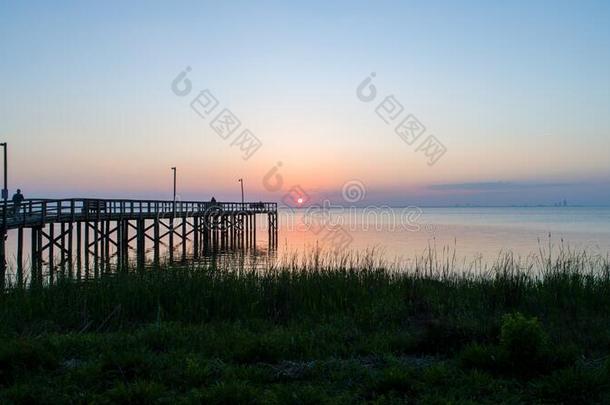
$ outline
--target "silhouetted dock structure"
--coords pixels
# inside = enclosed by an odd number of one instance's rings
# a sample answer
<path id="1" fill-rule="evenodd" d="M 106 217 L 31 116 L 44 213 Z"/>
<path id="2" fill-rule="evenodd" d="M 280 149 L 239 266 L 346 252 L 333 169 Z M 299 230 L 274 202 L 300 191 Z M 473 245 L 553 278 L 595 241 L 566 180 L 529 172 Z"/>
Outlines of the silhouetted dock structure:
<path id="1" fill-rule="evenodd" d="M 24 201 L 17 211 L 12 203 L 0 207 L 2 226 L 0 230 L 0 287 L 5 286 L 6 268 L 6 238 L 9 231 L 16 231 L 16 284 L 24 285 L 24 244 L 25 230 L 29 230 L 30 244 L 30 283 L 43 283 L 43 268 L 47 268 L 49 281 L 53 282 L 58 269 L 70 275 L 91 269 L 96 273 L 110 269 L 112 265 L 122 268 L 129 267 L 130 253 L 134 251 L 138 266 L 145 266 L 147 248 L 152 247 L 153 261 L 158 264 L 160 259 L 161 246 L 166 246 L 170 263 L 176 254 L 186 258 L 188 241 L 191 245 L 194 258 L 219 249 L 239 249 L 256 246 L 257 216 L 266 216 L 269 248 L 277 247 L 278 218 L 277 203 L 269 202 L 213 202 L 138 200 L 78 199 L 30 199 Z"/>

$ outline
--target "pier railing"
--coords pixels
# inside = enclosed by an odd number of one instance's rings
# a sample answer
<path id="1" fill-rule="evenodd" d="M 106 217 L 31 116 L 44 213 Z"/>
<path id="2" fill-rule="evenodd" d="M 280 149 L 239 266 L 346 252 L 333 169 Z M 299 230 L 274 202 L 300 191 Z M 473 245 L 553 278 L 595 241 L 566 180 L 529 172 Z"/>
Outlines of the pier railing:
<path id="1" fill-rule="evenodd" d="M 111 271 L 113 264 L 117 268 L 128 269 L 133 258 L 139 268 L 144 268 L 147 256 L 147 243 L 151 244 L 154 264 L 160 264 L 161 246 L 166 246 L 170 264 L 177 253 L 185 261 L 189 244 L 194 258 L 207 253 L 227 249 L 257 248 L 257 217 L 266 216 L 267 241 L 270 250 L 276 249 L 278 241 L 278 221 L 277 202 L 261 202 L 174 201 L 80 198 L 64 199 L 27 199 L 18 204 L 3 201 L 0 205 L 0 293 L 5 285 L 7 265 L 6 241 L 11 231 L 16 239 L 16 285 L 24 285 L 25 265 L 24 251 L 26 233 L 30 240 L 30 281 L 42 286 L 44 276 L 52 284 L 59 269 L 70 276 L 75 268 L 79 278 L 83 269 L 85 278 L 89 277 L 92 269 L 94 275 Z"/>
<path id="2" fill-rule="evenodd" d="M 208 213 L 271 213 L 277 211 L 277 202 L 221 202 L 146 200 L 111 199 L 72 198 L 70 199 L 27 199 L 17 206 L 11 202 L 7 202 L 5 211 L 4 204 L 0 204 L 0 220 L 4 225 L 5 229 L 51 222 L 122 218 L 126 219 L 149 218 L 161 217 L 165 218 L 204 215 Z"/>

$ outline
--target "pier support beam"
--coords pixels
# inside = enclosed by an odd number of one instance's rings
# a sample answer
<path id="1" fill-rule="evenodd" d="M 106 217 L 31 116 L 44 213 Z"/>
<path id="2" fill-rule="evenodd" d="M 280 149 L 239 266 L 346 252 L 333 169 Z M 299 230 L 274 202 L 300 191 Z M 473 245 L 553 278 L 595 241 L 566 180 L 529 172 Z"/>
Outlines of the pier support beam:
<path id="1" fill-rule="evenodd" d="M 199 217 L 195 216 L 194 218 L 193 216 L 193 230 L 192 234 L 193 244 L 193 256 L 194 260 L 199 258 L 200 250 L 200 244 L 199 246 L 200 238 L 200 232 Z"/>
<path id="2" fill-rule="evenodd" d="M 78 221 L 76 224 L 77 235 L 76 236 L 76 245 L 77 253 L 76 251 L 77 260 L 76 267 L 77 279 L 79 280 L 81 279 L 82 271 L 82 222 Z"/>
<path id="3" fill-rule="evenodd" d="M 145 262 L 145 244 L 146 232 L 145 223 L 144 219 L 138 219 L 137 224 L 137 265 L 140 269 L 144 268 Z"/>
<path id="4" fill-rule="evenodd" d="M 153 228 L 153 236 L 154 262 L 158 267 L 160 260 L 160 225 L 159 220 L 157 217 L 154 221 Z"/>
<path id="5" fill-rule="evenodd" d="M 187 221 L 185 216 L 183 216 L 182 219 L 182 227 L 181 225 L 182 233 L 181 237 L 182 241 L 182 261 L 186 261 L 187 251 L 187 242 L 188 238 L 187 237 Z"/>
<path id="6" fill-rule="evenodd" d="M 7 268 L 6 253 L 6 244 L 7 234 L 6 229 L 1 229 L 0 232 L 0 292 L 2 292 L 6 285 L 6 272 Z"/>
<path id="7" fill-rule="evenodd" d="M 24 232 L 24 228 L 20 226 L 18 229 L 17 238 L 17 279 L 16 281 L 19 288 L 23 288 L 23 272 L 24 268 L 23 264 L 23 254 Z"/>
<path id="8" fill-rule="evenodd" d="M 257 216 L 268 214 L 269 234 L 269 246 L 274 247 L 277 243 L 277 205 L 273 203 L 251 203 L 247 204 L 198 202 L 170 206 L 160 201 L 143 201 L 71 199 L 69 200 L 45 200 L 30 202 L 19 221 L 12 217 L 0 233 L 0 282 L 1 286 L 12 285 L 55 283 L 61 277 L 88 278 L 110 272 L 115 268 L 127 270 L 129 266 L 130 250 L 134 250 L 139 268 L 145 267 L 147 258 L 146 238 L 152 242 L 151 250 L 155 263 L 159 264 L 163 255 L 168 254 L 171 263 L 174 259 L 175 249 L 181 244 L 178 254 L 184 259 L 189 257 L 192 248 L 192 257 L 198 259 L 203 255 L 221 250 L 248 249 L 257 246 Z M 27 247 L 28 241 L 23 242 L 25 236 L 31 237 L 31 277 L 25 268 L 23 248 Z M 16 234 L 16 254 L 7 254 L 6 235 L 14 230 Z M 7 256 L 15 260 L 16 273 L 9 283 Z M 26 228 L 32 235 L 24 235 Z"/>

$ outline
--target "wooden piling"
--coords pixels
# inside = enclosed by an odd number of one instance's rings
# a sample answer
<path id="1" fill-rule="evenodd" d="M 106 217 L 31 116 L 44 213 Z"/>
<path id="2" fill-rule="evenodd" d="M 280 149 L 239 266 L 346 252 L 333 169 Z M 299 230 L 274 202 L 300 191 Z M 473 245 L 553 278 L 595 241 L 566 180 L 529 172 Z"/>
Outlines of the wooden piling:
<path id="1" fill-rule="evenodd" d="M 139 269 L 144 268 L 145 262 L 145 224 L 144 219 L 138 219 L 137 222 L 137 236 L 136 234 L 137 240 L 137 265 Z"/>
<path id="2" fill-rule="evenodd" d="M 104 253 L 105 265 L 104 263 L 105 270 L 108 274 L 111 270 L 110 263 L 111 252 L 110 248 L 111 238 L 111 223 L 108 219 L 105 223 L 104 246 Z"/>
<path id="3" fill-rule="evenodd" d="M 92 226 L 93 228 L 93 243 L 94 269 L 94 276 L 97 278 L 99 275 L 99 223 L 96 219 L 96 221 L 94 221 Z"/>
<path id="4" fill-rule="evenodd" d="M 200 253 L 199 248 L 200 250 L 199 241 L 200 237 L 199 221 L 199 217 L 195 216 L 193 218 L 193 229 L 192 233 L 193 245 L 193 255 L 194 259 L 198 259 Z"/>
<path id="5" fill-rule="evenodd" d="M 186 260 L 187 252 L 187 224 L 186 217 L 182 215 L 182 227 L 181 225 L 182 233 L 181 237 L 182 241 L 182 261 Z"/>
<path id="6" fill-rule="evenodd" d="M 68 261 L 67 265 L 68 269 L 68 276 L 70 279 L 73 278 L 73 228 L 74 224 L 70 223 L 68 226 Z"/>
<path id="7" fill-rule="evenodd" d="M 24 229 L 21 225 L 18 229 L 17 240 L 17 278 L 16 282 L 18 287 L 21 288 L 24 286 L 23 283 L 23 249 Z"/>
<path id="8" fill-rule="evenodd" d="M 30 246 L 31 252 L 31 263 L 30 278 L 30 282 L 35 284 L 35 280 L 37 279 L 37 270 L 38 272 L 37 261 L 37 230 L 34 226 L 31 229 L 31 242 Z"/>
<path id="9" fill-rule="evenodd" d="M 56 283 L 59 274 L 72 277 L 76 266 L 76 278 L 98 276 L 102 272 L 110 271 L 115 259 L 118 267 L 127 268 L 129 263 L 130 243 L 135 240 L 138 265 L 142 267 L 146 260 L 146 238 L 153 242 L 155 262 L 159 263 L 162 245 L 166 236 L 169 240 L 168 253 L 173 262 L 177 239 L 182 244 L 180 253 L 183 259 L 188 257 L 191 248 L 195 259 L 203 252 L 255 247 L 257 242 L 257 214 L 268 214 L 270 247 L 277 245 L 277 205 L 273 203 L 249 204 L 196 202 L 183 203 L 177 212 L 175 205 L 171 216 L 162 221 L 162 214 L 168 215 L 168 203 L 159 201 L 137 201 L 84 199 L 30 201 L 23 217 L 18 221 L 12 218 L 4 225 L 4 234 L 0 231 L 0 238 L 8 231 L 15 230 L 17 242 L 16 284 L 27 283 L 23 261 L 24 229 L 31 230 L 32 267 L 31 274 L 32 284 L 41 283 L 48 273 L 49 283 Z M 5 239 L 0 245 L 0 261 L 7 256 Z M 6 283 L 6 260 L 0 269 Z M 137 234 L 130 238 L 131 227 Z M 76 225 L 76 237 L 72 234 Z M 155 233 L 151 238 L 147 232 Z M 146 221 L 153 221 L 148 227 Z M 116 221 L 116 228 L 112 227 Z"/>
<path id="10" fill-rule="evenodd" d="M 77 235 L 76 238 L 76 247 L 77 265 L 76 263 L 77 268 L 76 271 L 77 275 L 77 279 L 80 280 L 81 279 L 82 269 L 82 222 L 78 221 L 76 224 Z"/>
<path id="11" fill-rule="evenodd" d="M 49 274 L 49 283 L 52 285 L 54 282 L 54 274 L 55 270 L 54 261 L 54 250 L 55 242 L 54 233 L 55 223 L 51 223 L 49 226 L 49 231 L 48 235 L 49 243 L 48 252 Z"/>
<path id="12" fill-rule="evenodd" d="M 0 232 L 0 293 L 3 291 L 6 285 L 6 272 L 7 268 L 6 253 L 6 247 L 7 231 L 3 228 Z"/>
<path id="13" fill-rule="evenodd" d="M 66 240 L 65 235 L 66 229 L 65 222 L 61 222 L 60 225 L 60 235 L 59 239 L 60 251 L 60 263 L 59 267 L 60 273 L 61 271 L 60 277 L 64 277 L 65 275 L 65 271 L 66 251 L 65 253 L 66 247 Z"/>
<path id="14" fill-rule="evenodd" d="M 160 222 L 159 218 L 155 218 L 154 221 L 153 228 L 154 260 L 155 265 L 159 266 L 160 256 Z"/>
<path id="15" fill-rule="evenodd" d="M 89 279 L 89 254 L 90 250 L 89 235 L 89 222 L 87 221 L 83 223 L 84 227 L 83 232 L 84 230 L 84 247 L 83 245 L 84 251 L 84 273 L 85 279 Z"/>
<path id="16" fill-rule="evenodd" d="M 37 274 L 37 278 L 36 282 L 39 286 L 43 286 L 43 228 L 42 226 L 37 229 L 36 236 L 36 252 L 37 270 L 38 268 Z"/>
<path id="17" fill-rule="evenodd" d="M 252 216 L 252 247 L 253 245 L 255 249 L 256 247 L 256 214 L 255 212 Z"/>

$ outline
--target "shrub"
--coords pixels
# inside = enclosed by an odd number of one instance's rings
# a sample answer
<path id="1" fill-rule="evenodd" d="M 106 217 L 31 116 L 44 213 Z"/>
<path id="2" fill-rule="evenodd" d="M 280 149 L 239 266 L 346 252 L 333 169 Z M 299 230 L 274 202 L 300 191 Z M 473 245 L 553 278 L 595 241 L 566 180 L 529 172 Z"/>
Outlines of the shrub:
<path id="1" fill-rule="evenodd" d="M 551 358 L 548 343 L 548 336 L 540 324 L 537 318 L 528 318 L 519 313 L 509 314 L 503 316 L 500 336 L 499 357 L 507 370 L 522 377 L 529 377 L 548 370 L 551 362 Z"/>
<path id="2" fill-rule="evenodd" d="M 472 368 L 502 374 L 508 374 L 525 378 L 529 378 L 559 368 L 574 364 L 579 350 L 570 344 L 559 345 L 551 350 L 549 343 L 549 338 L 537 318 L 528 318 L 519 313 L 505 315 L 502 319 L 498 345 L 488 345 L 472 344 L 463 349 L 458 356 L 458 364 L 465 368 Z"/>
<path id="3" fill-rule="evenodd" d="M 498 346 L 484 345 L 474 343 L 465 347 L 458 356 L 458 363 L 461 367 L 471 369 L 477 369 L 489 371 L 498 371 L 500 358 Z"/>
<path id="4" fill-rule="evenodd" d="M 539 322 L 537 318 L 527 318 L 519 313 L 505 315 L 502 320 L 500 340 L 500 347 L 509 356 L 509 360 L 516 365 L 529 365 L 532 360 L 539 360 L 546 353 L 548 346 L 548 337 Z"/>

